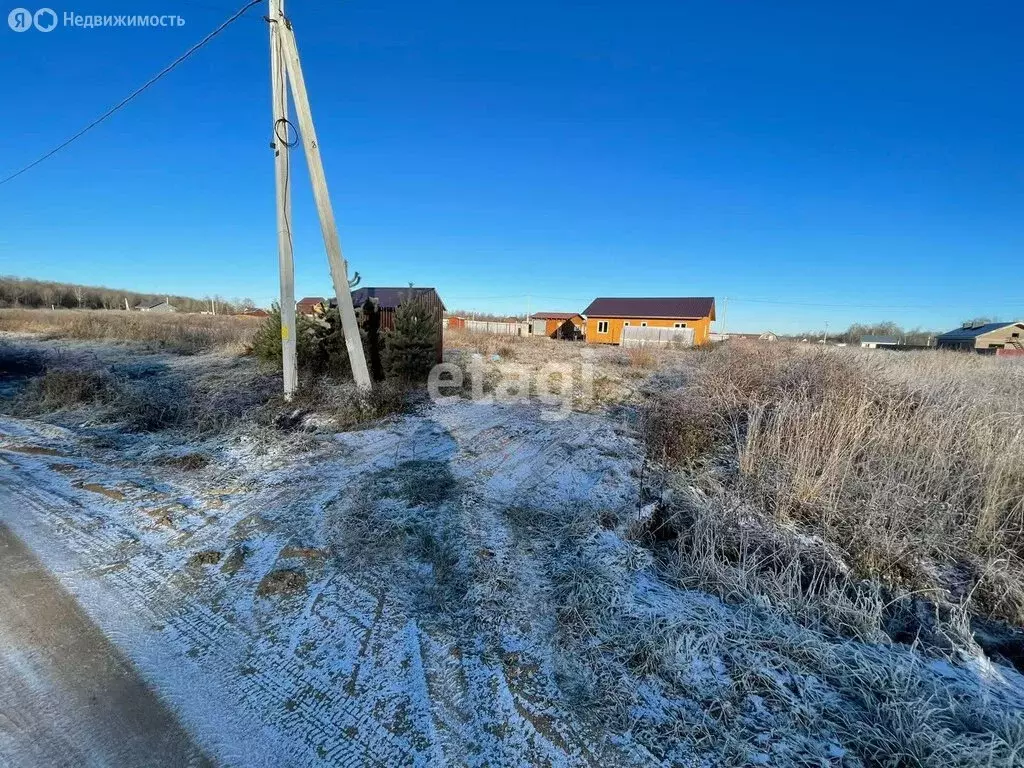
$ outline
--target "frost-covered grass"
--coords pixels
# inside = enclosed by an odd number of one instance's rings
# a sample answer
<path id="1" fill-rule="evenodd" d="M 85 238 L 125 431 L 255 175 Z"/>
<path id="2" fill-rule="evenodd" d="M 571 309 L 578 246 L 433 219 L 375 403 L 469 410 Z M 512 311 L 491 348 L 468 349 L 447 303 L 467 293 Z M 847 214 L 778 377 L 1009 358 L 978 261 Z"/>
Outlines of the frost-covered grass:
<path id="1" fill-rule="evenodd" d="M 890 588 L 919 592 L 931 599 L 1024 624 L 1024 367 L 1015 361 L 944 353 L 869 353 L 858 350 L 810 349 L 784 345 L 739 345 L 696 358 L 686 377 L 650 396 L 645 428 L 651 460 L 683 468 L 683 482 L 700 489 L 714 508 L 738 508 L 782 527 L 822 539 L 858 577 L 879 579 Z"/>
<path id="2" fill-rule="evenodd" d="M 594 526 L 585 536 L 561 536 L 551 564 L 554 586 L 552 604 L 560 619 L 555 652 L 564 689 L 605 722 L 626 728 L 659 758 L 671 762 L 681 760 L 680 745 L 696 748 L 715 764 L 817 764 L 844 757 L 854 765 L 1016 765 L 1024 751 L 1024 722 L 1019 677 L 1011 669 L 997 670 L 982 662 L 974 672 L 924 656 L 909 647 L 845 639 L 820 628 L 810 628 L 754 599 L 730 608 L 702 593 L 671 588 L 657 578 L 646 551 Z"/>
<path id="3" fill-rule="evenodd" d="M 598 363 L 610 372 L 654 371 L 653 390 L 665 392 L 637 440 L 629 422 L 604 414 L 571 413 L 562 421 L 547 421 L 536 406 L 453 402 L 369 423 L 364 431 L 333 434 L 344 422 L 327 418 L 331 407 L 349 409 L 351 392 L 317 395 L 319 433 L 301 454 L 293 443 L 311 418 L 270 422 L 244 405 L 260 372 L 248 360 L 198 357 L 100 361 L 118 378 L 243 397 L 243 405 L 215 404 L 213 410 L 240 414 L 232 426 L 204 433 L 180 429 L 137 435 L 93 465 L 96 449 L 82 415 L 114 406 L 84 385 L 41 416 L 62 426 L 43 430 L 37 421 L 7 420 L 0 438 L 12 461 L 38 485 L 79 500 L 70 512 L 56 511 L 46 536 L 67 536 L 75 517 L 89 537 L 118 521 L 107 550 L 79 546 L 91 560 L 73 571 L 124 582 L 126 600 L 159 600 L 166 590 L 137 590 L 136 580 L 186 584 L 191 601 L 172 606 L 175 617 L 198 608 L 229 619 L 220 625 L 199 621 L 203 649 L 232 631 L 243 639 L 220 648 L 212 676 L 245 693 L 242 722 L 283 723 L 294 755 L 308 755 L 321 740 L 352 748 L 386 734 L 373 753 L 383 763 L 529 763 L 627 765 L 1018 765 L 1024 752 L 1024 681 L 1012 666 L 986 657 L 972 639 L 968 601 L 914 602 L 904 578 L 867 570 L 844 527 L 825 529 L 791 505 L 775 506 L 786 476 L 753 473 L 774 460 L 780 473 L 795 471 L 798 442 L 817 439 L 818 453 L 806 459 L 830 472 L 827 434 L 840 441 L 842 429 L 813 430 L 813 414 L 866 388 L 873 394 L 861 412 L 914 419 L 950 386 L 930 378 L 939 362 L 851 356 L 817 357 L 821 353 L 725 351 L 681 353 L 647 370 L 609 349 Z M 803 398 L 809 433 L 748 450 L 755 411 L 762 431 L 789 398 Z M 906 524 L 921 575 L 936 552 L 989 557 L 965 532 L 944 550 L 926 526 Z M 850 515 L 875 477 L 853 462 L 835 493 L 807 497 L 804 513 L 833 498 Z M 878 456 L 921 456 L 873 427 L 855 454 L 872 469 Z M 140 568 L 103 569 L 135 538 L 153 546 Z M 904 387 L 918 394 L 911 413 L 890 410 L 886 393 Z M 97 487 L 119 490 L 120 501 L 96 503 Z M 887 497 L 903 503 L 917 497 L 897 483 Z M 894 467 L 886 478 L 941 477 Z M 964 513 L 981 497 L 946 495 Z M 278 689 L 293 692 L 295 709 L 266 694 Z M 529 362 L 533 342 L 513 351 Z M 1006 381 L 980 384 L 1005 394 Z"/>
<path id="4" fill-rule="evenodd" d="M 198 436 L 209 436 L 243 428 L 256 432 L 272 426 L 283 430 L 328 428 L 351 430 L 407 410 L 410 395 L 404 387 L 388 382 L 378 384 L 370 394 L 359 392 L 352 383 L 304 374 L 294 400 L 287 404 L 282 397 L 280 375 L 267 370 L 254 359 L 225 352 L 211 352 L 185 356 L 112 345 L 71 342 L 40 341 L 22 338 L 0 340 L 0 382 L 7 380 L 8 397 L 0 398 L 0 412 L 39 417 L 50 414 L 59 420 L 75 414 L 91 423 L 121 424 L 131 431 L 151 432 L 171 429 Z"/>

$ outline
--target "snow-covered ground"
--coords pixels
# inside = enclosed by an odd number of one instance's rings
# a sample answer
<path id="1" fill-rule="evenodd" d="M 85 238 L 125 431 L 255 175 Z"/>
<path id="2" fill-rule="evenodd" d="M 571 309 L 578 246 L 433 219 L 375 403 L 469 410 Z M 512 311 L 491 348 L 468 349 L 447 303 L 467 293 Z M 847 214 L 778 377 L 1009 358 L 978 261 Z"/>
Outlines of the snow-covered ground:
<path id="1" fill-rule="evenodd" d="M 467 656 L 450 630 L 428 631 L 410 604 L 405 586 L 362 580 L 333 561 L 323 521 L 369 476 L 402 480 L 404 470 L 448 467 L 468 514 L 491 515 L 507 505 L 628 504 L 635 491 L 621 440 L 610 425 L 592 417 L 561 423 L 516 424 L 503 409 L 461 405 L 396 420 L 377 429 L 338 435 L 306 454 L 292 455 L 286 445 L 261 456 L 253 445 L 223 445 L 214 463 L 198 473 L 156 466 L 151 459 L 185 447 L 156 438 L 127 449 L 95 450 L 72 430 L 9 418 L 0 423 L 0 516 L 40 557 L 171 704 L 208 752 L 229 764 L 280 765 L 385 763 L 389 764 L 606 762 L 605 746 L 561 706 L 547 676 L 527 662 L 516 638 Z M 300 572 L 304 585 L 278 594 L 259 585 L 278 569 Z"/>
<path id="2" fill-rule="evenodd" d="M 606 414 L 575 414 L 551 422 L 535 406 L 460 403 L 432 405 L 357 432 L 267 437 L 241 429 L 198 441 L 173 432 L 130 435 L 83 421 L 0 418 L 0 519 L 32 549 L 116 646 L 126 654 L 207 755 L 224 765 L 544 765 L 861 764 L 833 724 L 806 702 L 837 711 L 851 705 L 836 683 L 804 659 L 862 666 L 970 702 L 971 714 L 999 712 L 1009 728 L 1021 728 L 1024 686 L 1009 668 L 935 663 L 904 647 L 810 640 L 797 629 L 782 637 L 751 612 L 663 583 L 648 554 L 624 535 L 639 508 L 642 450 L 627 425 Z M 153 359 L 162 366 L 195 366 L 203 360 Z M 1013 764 L 995 749 L 990 764 Z M 592 626 L 595 615 L 608 616 L 608 626 Z M 612 647 L 625 637 L 635 648 Z"/>

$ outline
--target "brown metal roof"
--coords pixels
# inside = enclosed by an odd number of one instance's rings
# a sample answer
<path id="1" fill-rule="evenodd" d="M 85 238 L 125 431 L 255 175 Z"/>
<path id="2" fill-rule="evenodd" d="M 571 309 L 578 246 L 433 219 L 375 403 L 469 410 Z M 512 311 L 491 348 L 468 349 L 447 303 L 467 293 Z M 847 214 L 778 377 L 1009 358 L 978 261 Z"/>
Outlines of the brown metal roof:
<path id="1" fill-rule="evenodd" d="M 568 320 L 578 316 L 579 313 L 567 312 L 538 312 L 529 316 L 533 319 Z"/>
<path id="2" fill-rule="evenodd" d="M 707 317 L 715 319 L 714 297 L 652 297 L 620 298 L 602 297 L 594 300 L 582 314 L 588 317 L 637 318 L 676 318 L 693 319 Z"/>
<path id="3" fill-rule="evenodd" d="M 378 300 L 378 306 L 383 309 L 395 309 L 404 301 L 412 297 L 422 298 L 431 303 L 436 303 L 444 310 L 444 304 L 434 287 L 364 287 L 352 292 L 353 303 L 357 306 L 364 304 L 368 298 L 374 298 Z"/>

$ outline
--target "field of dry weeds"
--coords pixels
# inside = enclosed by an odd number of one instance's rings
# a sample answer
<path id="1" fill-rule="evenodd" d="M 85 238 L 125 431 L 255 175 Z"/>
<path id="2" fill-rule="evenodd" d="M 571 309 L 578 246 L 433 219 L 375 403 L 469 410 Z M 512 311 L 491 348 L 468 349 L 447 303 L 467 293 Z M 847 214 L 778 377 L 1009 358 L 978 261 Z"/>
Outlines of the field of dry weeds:
<path id="1" fill-rule="evenodd" d="M 157 348 L 185 354 L 216 350 L 242 352 L 251 340 L 261 321 L 257 318 L 242 316 L 150 313 L 113 310 L 76 310 L 0 309 L 0 332 L 29 334 L 45 338 L 147 343 Z"/>
<path id="2" fill-rule="evenodd" d="M 247 357 L 222 351 L 182 356 L 136 346 L 7 336 L 0 352 L 9 383 L 0 389 L 0 493 L 10 496 L 6 522 L 52 564 L 69 569 L 72 586 L 110 596 L 98 618 L 116 637 L 141 637 L 185 662 L 173 676 L 137 647 L 126 649 L 212 755 L 220 754 L 215 730 L 236 712 L 234 749 L 306 766 L 330 755 L 388 762 L 516 762 L 627 765 L 1018 765 L 1024 750 L 1024 484 L 1024 365 L 1017 361 L 938 353 L 895 353 L 804 346 L 736 344 L 708 350 L 619 350 L 544 340 L 451 334 L 445 359 L 483 367 L 487 395 L 501 392 L 511 377 L 535 381 L 515 398 L 478 400 L 470 389 L 442 404 L 402 391 L 365 403 L 343 383 L 313 381 L 293 408 L 279 402 L 276 378 Z M 553 420 L 533 388 L 560 363 L 572 380 L 568 412 Z M 120 604 L 167 617 L 137 636 L 123 633 Z M 226 713 L 212 724 L 185 680 L 199 674 Z M 356 735 L 335 738 L 338 721 Z"/>

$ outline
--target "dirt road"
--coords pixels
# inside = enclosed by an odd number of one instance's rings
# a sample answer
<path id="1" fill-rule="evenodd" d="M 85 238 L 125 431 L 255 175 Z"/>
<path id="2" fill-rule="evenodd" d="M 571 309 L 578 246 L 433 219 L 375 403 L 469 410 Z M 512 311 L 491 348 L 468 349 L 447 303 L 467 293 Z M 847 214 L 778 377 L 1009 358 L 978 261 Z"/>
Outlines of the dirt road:
<path id="1" fill-rule="evenodd" d="M 0 766 L 34 767 L 81 766 L 194 766 L 209 765 L 173 715 L 142 681 L 128 660 L 111 644 L 39 562 L 9 530 L 0 523 Z"/>

